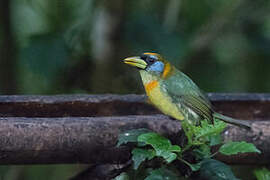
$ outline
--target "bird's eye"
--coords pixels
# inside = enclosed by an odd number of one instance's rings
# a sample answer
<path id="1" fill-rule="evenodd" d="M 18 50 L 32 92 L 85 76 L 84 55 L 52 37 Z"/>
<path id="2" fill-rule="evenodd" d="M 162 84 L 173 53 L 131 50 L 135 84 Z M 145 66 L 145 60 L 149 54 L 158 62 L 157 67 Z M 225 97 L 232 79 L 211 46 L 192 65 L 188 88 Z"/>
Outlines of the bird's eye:
<path id="1" fill-rule="evenodd" d="M 149 56 L 147 59 L 148 63 L 152 64 L 153 63 L 157 60 L 155 57 L 153 57 Z"/>
<path id="2" fill-rule="evenodd" d="M 156 60 L 150 57 L 149 59 L 148 57 L 148 61 L 151 63 L 152 63 Z"/>

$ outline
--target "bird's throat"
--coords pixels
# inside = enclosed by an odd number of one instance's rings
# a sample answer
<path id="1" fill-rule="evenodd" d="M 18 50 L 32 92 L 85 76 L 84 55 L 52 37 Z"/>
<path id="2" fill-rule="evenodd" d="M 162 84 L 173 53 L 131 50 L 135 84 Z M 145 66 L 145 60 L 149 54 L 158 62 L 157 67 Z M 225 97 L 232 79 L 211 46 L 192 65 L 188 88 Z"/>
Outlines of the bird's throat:
<path id="1" fill-rule="evenodd" d="M 144 70 L 141 70 L 139 71 L 144 85 L 145 85 L 152 82 L 153 81 L 157 81 L 159 80 L 158 76 L 152 73 L 148 72 Z"/>
<path id="2" fill-rule="evenodd" d="M 158 77 L 155 75 L 146 71 L 142 70 L 141 69 L 140 73 L 145 89 L 147 94 L 151 93 L 149 92 L 151 91 L 158 86 Z"/>

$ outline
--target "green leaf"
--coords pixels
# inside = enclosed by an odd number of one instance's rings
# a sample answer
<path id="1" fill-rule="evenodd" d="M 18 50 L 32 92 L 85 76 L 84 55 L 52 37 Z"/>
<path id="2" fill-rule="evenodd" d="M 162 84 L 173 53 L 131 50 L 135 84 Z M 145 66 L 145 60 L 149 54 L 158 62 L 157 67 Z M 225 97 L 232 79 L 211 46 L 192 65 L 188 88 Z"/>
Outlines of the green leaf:
<path id="1" fill-rule="evenodd" d="M 156 169 L 150 172 L 150 175 L 148 176 L 147 177 L 145 180 L 179 180 L 179 177 L 173 172 L 165 168 L 158 168 L 160 169 Z"/>
<path id="2" fill-rule="evenodd" d="M 208 143 L 212 146 L 213 145 L 219 144 L 222 142 L 222 138 L 220 136 L 221 132 L 226 128 L 226 123 L 222 121 L 215 119 L 213 124 L 210 123 L 206 120 L 202 120 L 200 126 L 195 126 L 191 124 L 184 122 L 181 124 L 186 136 L 187 136 L 188 140 L 188 143 L 189 147 L 193 145 L 194 146 L 200 145 Z"/>
<path id="3" fill-rule="evenodd" d="M 201 120 L 201 126 L 197 126 L 194 128 L 196 140 L 197 139 L 204 137 L 211 136 L 215 136 L 221 133 L 226 127 L 226 123 L 222 121 L 218 120 L 214 120 L 214 124 L 210 124 L 207 120 L 203 120 L 202 122 Z"/>
<path id="4" fill-rule="evenodd" d="M 202 145 L 201 145 L 197 148 L 193 150 L 193 153 L 197 159 L 198 160 L 209 158 L 210 158 L 211 154 L 210 147 L 208 145 L 204 144 Z"/>
<path id="5" fill-rule="evenodd" d="M 115 180 L 129 180 L 129 177 L 127 173 L 124 172 L 122 173 L 116 177 L 112 179 Z"/>
<path id="6" fill-rule="evenodd" d="M 139 135 L 146 133 L 152 132 L 150 130 L 142 128 L 143 129 L 135 129 L 123 132 L 124 133 L 119 134 L 118 139 L 117 147 L 118 147 L 123 144 L 125 144 L 131 142 L 136 143 Z"/>
<path id="7" fill-rule="evenodd" d="M 176 145 L 172 145 L 170 141 L 164 137 L 156 133 L 145 133 L 147 134 L 143 134 L 138 137 L 138 142 L 142 142 L 146 144 L 150 145 L 154 148 L 156 152 L 156 156 L 160 156 L 162 157 L 169 163 L 176 159 L 177 157 L 177 155 L 173 152 L 181 152 L 181 148 L 180 147 Z"/>
<path id="8" fill-rule="evenodd" d="M 192 164 L 183 159 L 178 159 L 183 162 L 190 167 L 192 171 L 198 171 L 200 169 L 201 163 L 200 162 L 195 164 Z"/>
<path id="9" fill-rule="evenodd" d="M 269 180 L 270 178 L 270 171 L 268 169 L 264 168 L 260 169 L 258 169 L 254 171 L 254 175 L 255 175 L 257 180 Z"/>
<path id="10" fill-rule="evenodd" d="M 201 165 L 199 164 L 201 163 L 192 164 L 188 163 L 190 164 L 186 164 L 191 168 L 192 171 L 198 171 L 199 170 Z"/>
<path id="11" fill-rule="evenodd" d="M 219 161 L 212 159 L 204 159 L 201 163 L 200 176 L 201 178 L 209 180 L 238 180 L 234 175 L 230 167 L 223 163 Z"/>
<path id="12" fill-rule="evenodd" d="M 137 170 L 141 163 L 147 159 L 147 160 L 151 160 L 155 155 L 155 151 L 151 149 L 146 149 L 136 148 L 132 150 L 132 158 L 134 165 L 134 169 Z"/>
<path id="13" fill-rule="evenodd" d="M 225 155 L 232 155 L 240 153 L 254 152 L 261 153 L 261 151 L 256 148 L 253 144 L 242 141 L 243 142 L 228 142 L 220 147 L 219 152 Z"/>
<path id="14" fill-rule="evenodd" d="M 212 146 L 214 146 L 222 143 L 223 140 L 221 134 L 216 134 L 218 135 L 213 135 L 209 137 L 209 141 L 210 141 L 209 145 Z"/>

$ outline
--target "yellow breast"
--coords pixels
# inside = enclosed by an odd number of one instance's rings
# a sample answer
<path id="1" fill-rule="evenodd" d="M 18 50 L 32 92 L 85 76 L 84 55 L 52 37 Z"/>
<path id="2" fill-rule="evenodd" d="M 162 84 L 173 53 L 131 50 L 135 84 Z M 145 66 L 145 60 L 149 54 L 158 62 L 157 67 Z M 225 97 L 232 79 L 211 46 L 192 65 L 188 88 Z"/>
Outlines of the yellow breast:
<path id="1" fill-rule="evenodd" d="M 172 117 L 179 120 L 183 120 L 185 118 L 179 110 L 176 104 L 173 104 L 171 98 L 165 93 L 161 91 L 160 85 L 158 81 L 156 80 L 154 80 L 144 84 L 145 89 L 150 101 L 163 113 Z"/>

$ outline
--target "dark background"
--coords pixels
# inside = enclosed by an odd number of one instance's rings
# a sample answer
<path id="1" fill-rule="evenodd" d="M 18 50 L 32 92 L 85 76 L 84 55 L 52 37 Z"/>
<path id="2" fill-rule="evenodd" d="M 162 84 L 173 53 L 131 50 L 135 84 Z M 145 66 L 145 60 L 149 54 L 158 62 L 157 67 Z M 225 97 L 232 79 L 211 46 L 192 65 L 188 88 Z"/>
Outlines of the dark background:
<path id="1" fill-rule="evenodd" d="M 126 57 L 140 54 L 144 52 L 157 52 L 162 54 L 180 69 L 187 74 L 206 92 L 270 92 L 270 1 L 263 0 L 159 0 L 43 0 L 0 0 L 0 94 L 35 94 L 112 93 L 124 94 L 129 93 L 144 93 L 137 71 L 121 62 Z M 3 179 L 56 179 L 66 177 L 83 167 L 76 165 L 74 166 L 20 166 L 0 167 L 0 173 Z M 15 173 L 14 177 L 10 175 Z"/>

